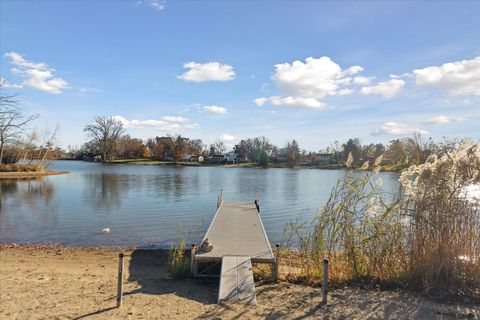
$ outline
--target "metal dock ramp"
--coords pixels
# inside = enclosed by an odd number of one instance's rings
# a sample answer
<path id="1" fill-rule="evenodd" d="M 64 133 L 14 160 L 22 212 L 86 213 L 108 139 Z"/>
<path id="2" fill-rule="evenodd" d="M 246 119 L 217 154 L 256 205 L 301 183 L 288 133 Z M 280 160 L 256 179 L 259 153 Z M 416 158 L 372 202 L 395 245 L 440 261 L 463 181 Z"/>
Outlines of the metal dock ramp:
<path id="1" fill-rule="evenodd" d="M 233 201 L 226 201 L 220 200 L 217 210 L 205 235 L 202 242 L 208 239 L 213 248 L 207 252 L 202 252 L 198 248 L 194 248 L 192 254 L 192 271 L 194 276 L 198 276 L 198 263 L 222 263 L 219 296 L 218 301 L 234 300 L 252 303 L 256 302 L 251 263 L 266 263 L 275 264 L 276 260 L 261 220 L 259 211 L 254 203 L 244 203 Z"/>
<path id="2" fill-rule="evenodd" d="M 218 298 L 218 303 L 225 301 L 231 301 L 242 302 L 250 304 L 256 304 L 255 288 L 251 261 L 249 257 L 241 256 L 224 256 L 222 260 L 221 274 Z"/>

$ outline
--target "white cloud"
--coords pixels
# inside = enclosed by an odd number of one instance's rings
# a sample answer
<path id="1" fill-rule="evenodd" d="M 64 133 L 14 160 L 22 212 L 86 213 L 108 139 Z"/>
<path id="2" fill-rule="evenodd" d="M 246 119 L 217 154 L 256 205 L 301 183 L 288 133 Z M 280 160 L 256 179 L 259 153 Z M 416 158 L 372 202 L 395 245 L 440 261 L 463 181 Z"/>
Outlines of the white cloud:
<path id="1" fill-rule="evenodd" d="M 161 11 L 165 9 L 166 4 L 166 0 L 149 0 L 149 2 L 148 2 L 150 6 L 151 7 L 157 10 Z"/>
<path id="2" fill-rule="evenodd" d="M 391 79 L 387 81 L 380 82 L 375 85 L 370 86 L 366 87 L 362 87 L 360 92 L 364 95 L 369 95 L 373 94 L 377 95 L 381 95 L 385 98 L 391 98 L 395 96 L 403 87 L 405 85 L 405 81 L 400 79 Z"/>
<path id="3" fill-rule="evenodd" d="M 159 11 L 163 11 L 165 9 L 167 0 L 139 0 L 133 3 L 134 7 L 135 6 L 145 5 L 150 7 L 154 9 Z"/>
<path id="4" fill-rule="evenodd" d="M 226 64 L 222 64 L 218 62 L 210 62 L 202 64 L 195 62 L 189 62 L 182 65 L 186 69 L 190 69 L 177 78 L 187 81 L 197 82 L 216 81 L 227 81 L 235 79 L 235 72 L 232 66 Z"/>
<path id="5" fill-rule="evenodd" d="M 416 133 L 424 134 L 428 134 L 428 132 L 424 130 L 416 128 L 411 127 L 406 125 L 393 122 L 385 122 L 380 129 L 375 130 L 372 134 L 373 135 L 412 135 Z"/>
<path id="6" fill-rule="evenodd" d="M 21 84 L 22 87 L 29 87 L 47 92 L 53 94 L 58 94 L 62 92 L 62 90 L 69 88 L 68 84 L 63 78 L 55 77 L 53 73 L 56 69 L 51 68 L 45 63 L 37 63 L 27 60 L 21 55 L 15 52 L 9 52 L 4 55 L 10 59 L 10 63 L 14 66 L 11 70 L 14 74 L 26 79 Z"/>
<path id="7" fill-rule="evenodd" d="M 262 98 L 258 98 L 254 100 L 255 104 L 258 106 L 262 106 L 266 104 L 270 104 L 276 106 L 282 106 L 298 108 L 322 109 L 326 108 L 326 104 L 314 98 L 308 97 L 294 97 L 290 96 L 286 97 L 272 96 L 274 97 Z"/>
<path id="8" fill-rule="evenodd" d="M 162 119 L 154 119 L 140 120 L 134 119 L 130 120 L 120 115 L 117 115 L 112 117 L 119 121 L 123 124 L 125 128 L 140 128 L 151 127 L 163 131 L 171 132 L 175 132 L 184 129 L 195 129 L 200 127 L 198 123 L 182 124 L 178 123 L 178 118 L 187 119 L 184 121 L 189 121 L 188 119 L 180 117 L 168 116 L 162 117 Z M 183 120 L 179 122 L 184 122 Z"/>
<path id="9" fill-rule="evenodd" d="M 437 86 L 445 90 L 448 94 L 453 96 L 462 95 L 480 95 L 480 55 L 472 59 L 446 63 L 440 66 L 432 66 L 421 69 L 416 69 L 412 71 L 415 76 L 417 85 L 432 86 Z"/>
<path id="10" fill-rule="evenodd" d="M 472 104 L 472 101 L 470 99 L 466 98 L 467 99 L 462 100 L 462 103 L 464 106 L 468 106 Z"/>
<path id="11" fill-rule="evenodd" d="M 306 58 L 305 62 L 297 60 L 291 63 L 275 64 L 275 72 L 272 79 L 277 85 L 286 95 L 285 97 L 277 96 L 267 97 L 255 99 L 254 102 L 258 105 L 270 104 L 276 106 L 280 106 L 321 109 L 325 108 L 326 104 L 321 100 L 327 96 L 342 95 L 350 95 L 355 91 L 348 87 L 362 82 L 365 83 L 370 79 L 362 76 L 352 77 L 365 69 L 360 66 L 354 66 L 344 69 L 328 57 L 324 56 L 317 59 L 312 57 Z"/>
<path id="12" fill-rule="evenodd" d="M 190 119 L 184 117 L 178 116 L 165 116 L 161 118 L 163 119 L 163 120 L 171 122 L 186 122 L 190 120 Z"/>
<path id="13" fill-rule="evenodd" d="M 374 78 L 374 77 L 357 76 L 353 78 L 354 85 L 355 84 L 360 85 L 366 85 L 370 83 Z"/>
<path id="14" fill-rule="evenodd" d="M 220 139 L 227 142 L 231 142 L 237 139 L 236 138 L 236 137 L 232 135 L 227 133 L 223 133 L 220 137 Z"/>
<path id="15" fill-rule="evenodd" d="M 324 56 L 317 59 L 311 57 L 307 58 L 304 62 L 297 60 L 290 64 L 286 63 L 275 65 L 276 72 L 272 77 L 279 87 L 294 96 L 322 98 L 331 95 L 336 95 L 338 91 L 341 87 L 351 83 L 352 79 L 349 75 L 356 74 L 364 70 L 359 66 L 355 66 L 342 70 L 342 68 L 328 57 Z"/>
<path id="16" fill-rule="evenodd" d="M 426 121 L 422 123 L 427 125 L 440 124 L 447 124 L 449 123 L 463 121 L 467 119 L 463 118 L 455 118 L 449 117 L 442 115 L 434 117 L 433 117 L 426 120 Z"/>
<path id="17" fill-rule="evenodd" d="M 227 113 L 227 109 L 226 108 L 214 105 L 210 105 L 212 106 L 205 106 L 201 107 L 201 110 L 212 113 L 221 114 L 225 114 Z"/>

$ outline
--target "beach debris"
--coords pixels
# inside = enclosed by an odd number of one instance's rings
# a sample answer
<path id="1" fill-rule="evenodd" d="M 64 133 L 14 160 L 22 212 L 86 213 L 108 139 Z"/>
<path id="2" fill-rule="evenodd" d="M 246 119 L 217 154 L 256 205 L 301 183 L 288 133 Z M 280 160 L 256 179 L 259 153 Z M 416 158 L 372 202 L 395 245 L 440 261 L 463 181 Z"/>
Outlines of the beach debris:
<path id="1" fill-rule="evenodd" d="M 101 232 L 105 234 L 108 234 L 110 232 L 110 228 L 106 227 L 102 229 Z"/>
<path id="2" fill-rule="evenodd" d="M 201 252 L 210 252 L 213 248 L 213 246 L 208 239 L 207 237 L 201 244 L 199 250 Z"/>

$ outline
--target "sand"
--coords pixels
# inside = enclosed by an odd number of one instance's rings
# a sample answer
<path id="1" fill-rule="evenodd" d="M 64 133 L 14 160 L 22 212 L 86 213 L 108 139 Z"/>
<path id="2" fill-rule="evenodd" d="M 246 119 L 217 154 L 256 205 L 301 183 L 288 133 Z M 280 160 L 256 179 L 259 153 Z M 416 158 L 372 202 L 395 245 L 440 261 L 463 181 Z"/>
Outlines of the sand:
<path id="1" fill-rule="evenodd" d="M 260 284 L 256 286 L 258 304 L 254 307 L 234 304 L 220 306 L 216 304 L 218 282 L 214 280 L 167 280 L 166 252 L 162 251 L 126 250 L 124 295 L 123 308 L 115 309 L 118 256 L 119 250 L 46 247 L 41 248 L 2 246 L 0 250 L 0 319 L 463 319 L 480 319 L 480 306 L 466 300 L 459 304 L 441 304 L 427 299 L 418 294 L 399 291 L 379 291 L 350 288 L 336 289 L 331 292 L 327 307 L 321 304 L 321 289 L 288 283 L 270 284 Z"/>

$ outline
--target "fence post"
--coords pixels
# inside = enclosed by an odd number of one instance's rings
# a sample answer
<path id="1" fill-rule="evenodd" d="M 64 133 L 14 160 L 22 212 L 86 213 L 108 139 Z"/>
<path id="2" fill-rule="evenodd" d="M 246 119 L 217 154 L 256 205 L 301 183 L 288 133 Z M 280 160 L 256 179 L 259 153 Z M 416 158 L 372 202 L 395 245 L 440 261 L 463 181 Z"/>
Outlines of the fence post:
<path id="1" fill-rule="evenodd" d="M 275 256 L 275 260 L 273 272 L 273 278 L 274 282 L 277 282 L 278 280 L 279 273 L 280 255 L 280 248 L 279 244 L 277 244 L 275 245 L 276 249 Z"/>
<path id="2" fill-rule="evenodd" d="M 323 262 L 323 283 L 322 288 L 323 294 L 322 298 L 322 302 L 325 306 L 327 304 L 327 300 L 328 284 L 328 267 L 329 261 L 328 259 L 324 259 Z"/>
<path id="3" fill-rule="evenodd" d="M 195 277 L 196 277 L 198 273 L 198 265 L 196 259 L 195 261 L 195 257 L 196 251 L 197 249 L 195 244 L 192 244 L 191 253 L 191 272 L 194 278 Z"/>
<path id="4" fill-rule="evenodd" d="M 124 258 L 124 253 L 119 253 L 118 275 L 117 294 L 117 308 L 119 308 L 122 306 L 123 292 L 123 278 Z"/>

